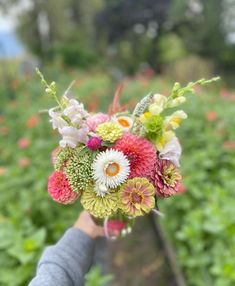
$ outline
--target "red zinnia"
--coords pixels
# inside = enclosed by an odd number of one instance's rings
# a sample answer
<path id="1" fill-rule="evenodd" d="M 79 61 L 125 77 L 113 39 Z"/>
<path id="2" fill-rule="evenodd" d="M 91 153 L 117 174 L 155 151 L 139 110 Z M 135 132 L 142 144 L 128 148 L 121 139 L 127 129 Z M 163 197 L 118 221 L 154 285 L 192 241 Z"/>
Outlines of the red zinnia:
<path id="1" fill-rule="evenodd" d="M 120 139 L 116 141 L 116 142 L 112 148 L 123 152 L 127 157 L 130 163 L 130 173 L 129 178 L 140 177 L 145 177 L 149 175 L 154 167 L 156 160 L 156 150 L 153 144 L 147 140 L 139 137 L 130 133 L 125 133 Z"/>
<path id="2" fill-rule="evenodd" d="M 67 178 L 63 172 L 59 171 L 56 171 L 49 177 L 48 182 L 48 192 L 54 201 L 64 204 L 70 204 L 76 201 L 79 196 L 79 194 L 73 191 L 69 183 Z"/>

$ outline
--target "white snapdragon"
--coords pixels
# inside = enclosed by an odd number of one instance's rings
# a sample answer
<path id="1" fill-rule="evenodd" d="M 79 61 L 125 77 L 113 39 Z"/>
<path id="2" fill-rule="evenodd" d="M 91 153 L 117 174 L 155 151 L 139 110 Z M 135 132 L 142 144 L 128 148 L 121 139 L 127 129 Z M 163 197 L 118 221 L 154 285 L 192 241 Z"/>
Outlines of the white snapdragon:
<path id="1" fill-rule="evenodd" d="M 164 120 L 164 125 L 167 126 L 169 125 L 170 126 L 174 129 L 178 128 L 180 125 L 182 121 L 182 120 L 187 118 L 187 114 L 182 110 L 179 110 L 175 112 L 171 115 L 166 117 L 165 122 Z"/>
<path id="2" fill-rule="evenodd" d="M 155 102 L 149 106 L 149 112 L 154 115 L 158 115 L 159 114 L 164 110 L 166 102 L 167 102 L 167 97 L 160 94 L 154 94 L 153 98 L 153 102 Z"/>
<path id="3" fill-rule="evenodd" d="M 62 128 L 59 128 L 59 132 L 62 136 L 62 141 L 61 139 L 59 143 L 62 148 L 63 148 L 67 146 L 73 148 L 75 148 L 76 147 L 78 143 L 86 143 L 88 139 L 87 132 L 88 134 L 88 130 L 85 128 L 78 129 L 70 126 L 66 126 Z"/>
<path id="4" fill-rule="evenodd" d="M 55 111 L 55 108 L 51 108 L 48 112 L 50 117 L 51 117 L 50 121 L 52 124 L 53 129 L 57 129 L 62 128 L 66 126 L 68 126 L 68 124 L 62 117 L 62 113 L 57 111 Z"/>
<path id="5" fill-rule="evenodd" d="M 84 105 L 80 103 L 76 100 L 74 99 L 70 99 L 68 105 L 64 110 L 63 113 L 70 119 L 72 124 L 74 125 L 81 124 L 81 123 L 83 119 L 88 117 L 89 116 L 88 112 L 84 109 Z"/>
<path id="6" fill-rule="evenodd" d="M 178 168 L 180 165 L 179 161 L 182 153 L 182 149 L 178 139 L 177 137 L 173 137 L 170 141 L 166 143 L 166 144 L 162 150 L 159 155 L 160 159 L 171 160 Z"/>
<path id="7" fill-rule="evenodd" d="M 186 97 L 182 96 L 180 96 L 170 101 L 167 105 L 167 106 L 172 108 L 175 107 L 176 107 L 182 104 L 186 101 Z"/>

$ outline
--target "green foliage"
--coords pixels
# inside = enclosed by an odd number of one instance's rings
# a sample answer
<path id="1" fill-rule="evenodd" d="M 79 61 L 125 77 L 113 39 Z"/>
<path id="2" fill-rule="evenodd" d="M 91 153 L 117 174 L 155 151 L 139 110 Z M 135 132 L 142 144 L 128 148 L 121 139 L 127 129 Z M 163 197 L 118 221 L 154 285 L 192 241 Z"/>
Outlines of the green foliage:
<path id="1" fill-rule="evenodd" d="M 85 286 L 105 286 L 110 282 L 113 280 L 113 276 L 109 274 L 103 275 L 102 276 L 101 270 L 102 269 L 98 266 L 95 267 L 94 266 L 86 276 L 85 278 L 86 278 Z"/>

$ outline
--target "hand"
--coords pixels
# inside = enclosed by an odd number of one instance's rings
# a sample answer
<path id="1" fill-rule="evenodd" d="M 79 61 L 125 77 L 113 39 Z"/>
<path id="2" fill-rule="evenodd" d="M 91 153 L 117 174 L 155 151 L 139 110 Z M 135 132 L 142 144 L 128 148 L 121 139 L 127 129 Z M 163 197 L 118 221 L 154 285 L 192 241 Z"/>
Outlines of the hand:
<path id="1" fill-rule="evenodd" d="M 104 236 L 104 231 L 103 227 L 96 225 L 96 224 L 93 220 L 90 215 L 87 211 L 82 211 L 80 215 L 74 225 L 74 227 L 83 231 L 84 232 L 93 239 L 96 239 L 97 237 Z"/>

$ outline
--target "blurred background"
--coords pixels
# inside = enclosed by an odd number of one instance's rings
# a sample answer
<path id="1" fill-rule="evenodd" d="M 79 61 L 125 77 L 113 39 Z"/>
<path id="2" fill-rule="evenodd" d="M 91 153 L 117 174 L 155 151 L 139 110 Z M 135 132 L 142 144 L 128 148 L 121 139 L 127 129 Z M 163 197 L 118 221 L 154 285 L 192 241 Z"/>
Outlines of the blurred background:
<path id="1" fill-rule="evenodd" d="M 51 173 L 50 153 L 58 144 L 58 136 L 53 133 L 45 110 L 55 105 L 53 101 L 45 96 L 35 72 L 35 67 L 40 67 L 48 81 L 56 80 L 61 96 L 72 81 L 76 80 L 71 92 L 84 103 L 89 111 L 106 110 L 119 83 L 125 84 L 121 101 L 132 108 L 138 100 L 150 91 L 168 95 L 175 80 L 184 83 L 204 77 L 221 76 L 221 81 L 206 88 L 197 88 L 196 96 L 189 97 L 184 107 L 189 116 L 178 132 L 184 151 L 181 164 L 184 178 L 184 194 L 159 202 L 159 207 L 167 216 L 159 223 L 164 234 L 160 240 L 147 218 L 138 222 L 131 237 L 109 245 L 109 263 L 113 286 L 133 285 L 137 286 L 148 285 L 230 286 L 235 285 L 235 108 L 235 0 L 39 0 L 0 0 L 0 211 L 0 285 L 12 286 L 25 285 L 33 276 L 38 258 L 45 246 L 55 242 L 67 227 L 73 223 L 81 208 L 79 204 L 72 206 L 60 206 L 51 201 L 47 194 L 47 176 Z M 87 286 L 106 285 L 106 277 L 102 277 L 98 268 L 93 268 L 87 280 Z M 175 258 L 173 265 L 167 258 L 164 242 L 171 246 Z M 184 281 L 176 278 L 178 271 L 182 272 Z"/>

